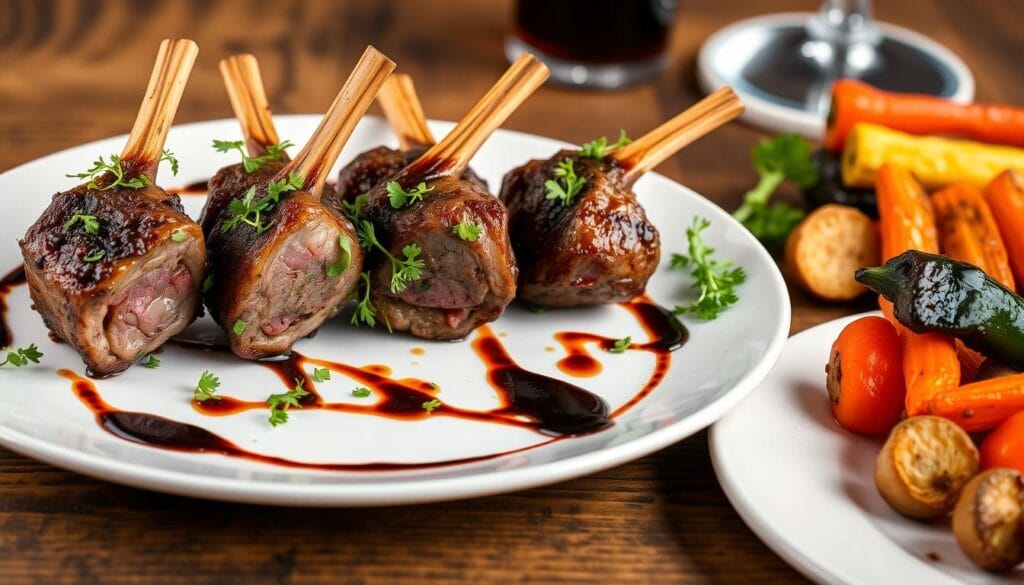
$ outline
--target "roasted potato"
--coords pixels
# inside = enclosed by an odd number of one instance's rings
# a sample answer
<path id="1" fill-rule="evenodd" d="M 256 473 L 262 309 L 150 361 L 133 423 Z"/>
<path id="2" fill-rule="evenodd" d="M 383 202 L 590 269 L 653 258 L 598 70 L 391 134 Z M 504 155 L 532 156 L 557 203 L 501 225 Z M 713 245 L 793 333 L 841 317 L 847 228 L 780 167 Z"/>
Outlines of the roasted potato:
<path id="1" fill-rule="evenodd" d="M 991 571 L 1003 571 L 1011 569 L 1024 561 L 1024 481 L 1018 471 L 1005 468 L 995 468 L 975 476 L 963 489 L 953 515 L 953 531 L 959 545 L 966 555 L 978 566 Z"/>

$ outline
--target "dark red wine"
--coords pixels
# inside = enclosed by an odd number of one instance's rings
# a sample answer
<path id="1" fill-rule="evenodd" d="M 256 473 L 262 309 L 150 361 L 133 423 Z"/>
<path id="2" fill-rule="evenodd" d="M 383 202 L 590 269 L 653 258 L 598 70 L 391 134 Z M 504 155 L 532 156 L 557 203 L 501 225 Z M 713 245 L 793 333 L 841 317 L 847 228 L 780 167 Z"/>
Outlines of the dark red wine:
<path id="1" fill-rule="evenodd" d="M 515 33 L 522 41 L 549 56 L 567 61 L 600 64 L 640 62 L 654 57 L 665 51 L 669 31 L 676 14 L 676 0 L 518 0 L 515 10 Z"/>

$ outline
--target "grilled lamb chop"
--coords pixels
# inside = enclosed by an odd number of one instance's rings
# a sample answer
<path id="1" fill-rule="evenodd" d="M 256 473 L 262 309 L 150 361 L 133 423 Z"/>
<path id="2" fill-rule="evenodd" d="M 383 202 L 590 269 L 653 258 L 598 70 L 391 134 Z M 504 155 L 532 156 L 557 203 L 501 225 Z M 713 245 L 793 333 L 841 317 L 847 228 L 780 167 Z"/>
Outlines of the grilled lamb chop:
<path id="1" fill-rule="evenodd" d="M 463 176 L 469 161 L 489 135 L 547 78 L 547 68 L 528 54 L 520 58 L 445 139 L 369 193 L 360 230 L 365 245 L 371 237 L 381 244 L 368 257 L 370 296 L 378 314 L 393 330 L 407 331 L 419 337 L 446 340 L 462 338 L 477 327 L 498 317 L 515 295 L 516 267 L 508 237 L 506 208 L 479 183 Z M 394 259 L 419 260 L 421 270 L 403 274 Z M 395 190 L 418 192 L 420 197 L 410 195 L 405 202 L 395 199 Z"/>
<path id="2" fill-rule="evenodd" d="M 356 124 L 369 105 L 382 82 L 394 68 L 394 63 L 369 46 L 311 138 L 297 157 L 279 169 L 270 183 L 251 185 L 245 190 L 239 190 L 227 205 L 222 205 L 214 218 L 210 212 L 204 220 L 212 266 L 212 284 L 204 299 L 214 318 L 226 330 L 232 351 L 242 358 L 255 359 L 288 353 L 296 340 L 312 333 L 328 318 L 336 313 L 355 287 L 362 265 L 362 254 L 352 223 L 320 202 L 327 175 Z M 225 193 L 231 190 L 227 182 L 218 186 Z"/>
<path id="3" fill-rule="evenodd" d="M 632 186 L 639 177 L 686 145 L 739 115 L 744 108 L 729 88 L 723 88 L 636 141 L 609 152 L 562 150 L 550 159 L 530 161 L 505 175 L 499 196 L 510 212 L 509 227 L 519 268 L 518 298 L 540 307 L 555 308 L 601 304 L 627 301 L 642 293 L 659 262 L 660 250 L 659 235 L 632 191 Z M 583 184 L 576 194 L 565 176 L 569 168 Z M 560 192 L 549 188 L 552 180 L 561 188 Z"/>
<path id="4" fill-rule="evenodd" d="M 113 157 L 106 173 L 96 175 L 87 183 L 53 196 L 52 202 L 20 242 L 33 305 L 52 332 L 80 353 L 91 375 L 106 376 L 123 371 L 143 355 L 154 350 L 196 319 L 206 262 L 206 249 L 200 227 L 185 214 L 178 197 L 155 185 L 158 166 L 164 154 L 164 143 L 198 50 L 191 40 L 164 40 L 160 48 L 142 105 L 121 158 Z"/>
<path id="5" fill-rule="evenodd" d="M 398 137 L 399 149 L 380 146 L 361 153 L 341 169 L 333 192 L 324 193 L 324 202 L 340 211 L 345 211 L 340 202 L 353 203 L 358 196 L 366 193 L 389 178 L 424 154 L 428 148 L 437 143 L 429 129 L 411 77 L 406 74 L 395 73 L 390 76 L 378 93 L 377 100 L 388 122 Z M 486 183 L 468 167 L 464 173 L 465 178 L 479 182 L 486 190 Z"/>

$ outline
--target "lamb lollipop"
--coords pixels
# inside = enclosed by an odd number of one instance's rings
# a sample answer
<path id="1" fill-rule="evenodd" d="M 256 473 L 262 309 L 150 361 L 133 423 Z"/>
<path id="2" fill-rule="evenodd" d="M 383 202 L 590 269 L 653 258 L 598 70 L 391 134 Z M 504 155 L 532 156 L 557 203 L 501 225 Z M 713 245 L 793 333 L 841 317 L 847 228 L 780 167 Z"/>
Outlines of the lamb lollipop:
<path id="1" fill-rule="evenodd" d="M 386 181 L 369 191 L 359 228 L 361 241 L 371 253 L 356 318 L 372 316 L 383 320 L 390 328 L 430 339 L 459 339 L 481 325 L 497 318 L 515 295 L 516 268 L 507 232 L 507 210 L 484 186 L 463 176 L 469 161 L 490 134 L 547 78 L 548 69 L 530 55 L 521 56 L 490 90 L 442 141 Z"/>
<path id="2" fill-rule="evenodd" d="M 173 169 L 178 163 L 162 148 L 198 51 L 191 40 L 163 40 L 142 105 L 121 156 L 111 155 L 109 164 L 101 157 L 92 169 L 75 177 L 90 177 L 89 182 L 53 196 L 51 203 L 20 241 L 30 293 L 35 307 L 53 333 L 79 352 L 91 375 L 104 376 L 118 373 L 186 327 L 196 317 L 206 262 L 206 250 L 200 227 L 185 214 L 178 197 L 155 185 L 160 160 L 171 159 Z"/>
<path id="3" fill-rule="evenodd" d="M 395 72 L 385 82 L 377 96 L 377 101 L 398 138 L 399 148 L 395 149 L 382 145 L 359 154 L 340 170 L 334 193 L 325 194 L 325 202 L 337 209 L 351 213 L 359 206 L 358 198 L 399 171 L 420 156 L 436 142 L 429 128 L 411 76 Z M 464 174 L 468 178 L 487 185 L 468 167 Z"/>
<path id="4" fill-rule="evenodd" d="M 243 139 L 236 141 L 214 140 L 214 148 L 222 152 L 237 151 L 242 154 L 242 162 L 224 167 L 217 172 L 209 182 L 209 194 L 199 222 L 207 234 L 229 201 L 256 185 L 266 186 L 289 160 L 286 150 L 290 142 L 280 143 L 272 118 L 257 60 L 252 54 L 241 54 L 220 61 L 220 69 L 232 108 L 241 126 Z"/>
<path id="5" fill-rule="evenodd" d="M 519 268 L 518 298 L 541 307 L 554 308 L 624 302 L 642 293 L 660 258 L 659 236 L 631 188 L 639 177 L 688 144 L 738 116 L 744 108 L 730 88 L 722 88 L 632 143 L 609 145 L 603 139 L 586 144 L 582 150 L 563 150 L 546 160 L 533 160 L 505 175 L 499 196 L 509 209 L 511 235 Z"/>
<path id="6" fill-rule="evenodd" d="M 372 47 L 368 47 L 311 138 L 296 158 L 279 169 L 270 182 L 240 192 L 213 218 L 204 218 L 211 258 L 212 282 L 205 298 L 208 308 L 227 333 L 232 351 L 242 358 L 254 359 L 287 353 L 296 340 L 311 333 L 336 312 L 351 293 L 361 271 L 362 255 L 355 231 L 347 219 L 331 211 L 319 200 L 325 181 L 344 144 L 386 77 L 393 69 L 395 64 Z"/>

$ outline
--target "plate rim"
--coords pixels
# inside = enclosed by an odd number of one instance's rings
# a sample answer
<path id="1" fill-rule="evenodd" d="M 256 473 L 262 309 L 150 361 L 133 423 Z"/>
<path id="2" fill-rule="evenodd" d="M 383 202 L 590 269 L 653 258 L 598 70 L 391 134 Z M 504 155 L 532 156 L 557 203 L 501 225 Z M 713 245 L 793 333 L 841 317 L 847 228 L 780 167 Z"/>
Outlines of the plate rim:
<path id="1" fill-rule="evenodd" d="M 751 493 L 758 491 L 744 488 L 745 483 L 733 474 L 733 466 L 725 461 L 730 457 L 725 451 L 727 440 L 723 438 L 723 425 L 717 422 L 709 429 L 709 450 L 713 469 L 718 482 L 730 503 L 744 522 L 766 546 L 804 576 L 819 584 L 875 585 L 869 581 L 860 579 L 845 566 L 841 567 L 829 566 L 809 552 L 797 542 L 791 540 L 779 527 L 779 523 L 771 521 L 762 508 L 754 504 L 753 499 L 745 498 L 744 491 Z M 818 324 L 790 337 L 786 345 L 792 341 L 835 328 L 837 334 L 841 327 L 860 318 L 870 316 L 883 316 L 881 311 L 873 310 L 840 317 Z M 913 566 L 913 571 L 922 571 L 927 574 L 916 576 L 924 582 L 935 582 L 937 575 L 942 577 L 941 584 L 951 584 L 960 583 L 954 576 L 935 567 L 923 563 Z M 909 553 L 897 543 L 889 539 L 894 550 L 910 558 L 921 560 Z M 906 579 L 894 579 L 893 583 L 904 583 Z M 785 347 L 779 363 L 787 352 Z M 904 570 L 912 565 L 906 564 Z M 899 577 L 908 577 L 905 573 Z"/>
<path id="2" fill-rule="evenodd" d="M 280 485 L 254 480 L 206 476 L 167 470 L 132 462 L 124 462 L 46 442 L 0 424 L 0 445 L 22 455 L 87 476 L 133 487 L 204 499 L 254 504 L 306 507 L 350 507 L 406 505 L 465 499 L 518 491 L 555 483 L 598 472 L 642 457 L 686 438 L 707 427 L 726 414 L 755 389 L 769 374 L 781 357 L 791 324 L 791 304 L 788 289 L 777 263 L 761 243 L 719 205 L 688 187 L 658 173 L 651 172 L 646 175 L 679 186 L 688 195 L 708 203 L 714 220 L 731 223 L 768 267 L 769 280 L 780 294 L 779 323 L 761 359 L 723 395 L 690 416 L 636 438 L 593 451 L 526 467 L 500 470 L 464 476 L 377 483 L 288 484 L 288 490 L 271 491 Z M 73 150 L 112 140 L 124 139 L 128 134 L 120 134 L 64 148 L 20 164 L 0 174 L 0 182 L 23 167 L 43 163 Z M 569 143 L 545 136 L 501 128 L 494 133 L 547 142 L 559 148 Z M 175 124 L 172 129 L 187 129 L 209 124 L 236 122 L 232 117 Z M 320 119 L 317 114 L 274 114 L 275 120 L 299 120 Z M 429 119 L 431 125 L 453 125 L 452 121 Z"/>

